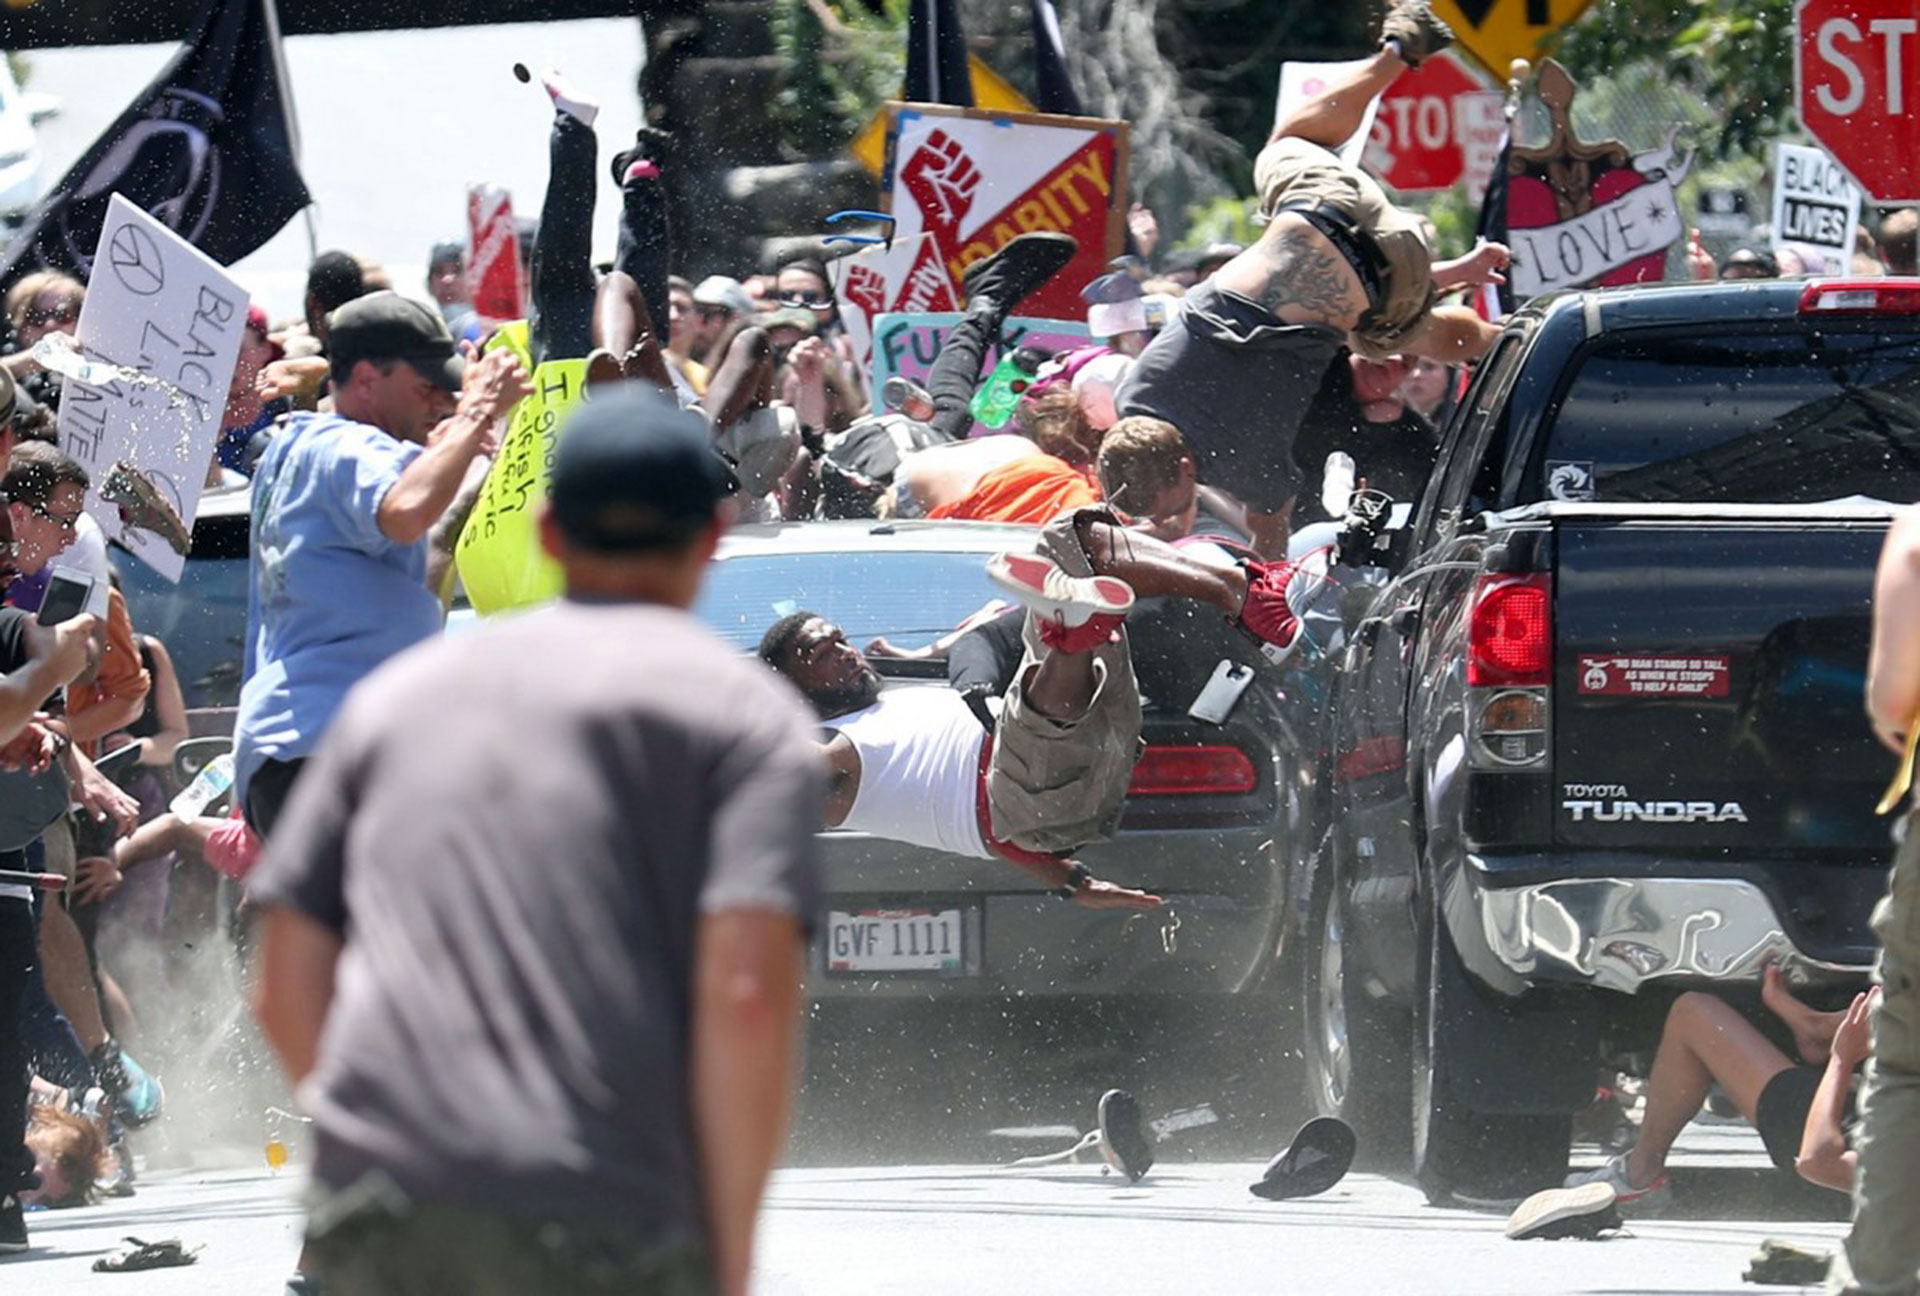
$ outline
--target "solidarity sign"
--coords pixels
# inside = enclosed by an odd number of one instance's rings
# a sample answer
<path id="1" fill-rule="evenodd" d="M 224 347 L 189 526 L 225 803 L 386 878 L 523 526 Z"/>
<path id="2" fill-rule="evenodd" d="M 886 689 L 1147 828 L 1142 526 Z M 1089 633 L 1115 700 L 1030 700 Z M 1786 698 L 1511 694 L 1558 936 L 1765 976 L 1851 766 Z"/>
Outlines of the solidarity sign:
<path id="1" fill-rule="evenodd" d="M 889 107 L 888 160 L 883 192 L 895 221 L 895 253 L 903 243 L 921 239 L 902 277 L 888 277 L 888 284 L 912 285 L 912 297 L 883 303 L 893 311 L 934 311 L 946 308 L 937 291 L 942 279 L 952 304 L 961 305 L 960 278 L 966 267 L 1025 231 L 1052 230 L 1075 235 L 1080 245 L 1074 261 L 1019 307 L 1023 315 L 1053 319 L 1082 319 L 1086 308 L 1078 293 L 1124 249 L 1126 124 L 1116 121 L 975 110 L 923 104 L 896 104 Z"/>

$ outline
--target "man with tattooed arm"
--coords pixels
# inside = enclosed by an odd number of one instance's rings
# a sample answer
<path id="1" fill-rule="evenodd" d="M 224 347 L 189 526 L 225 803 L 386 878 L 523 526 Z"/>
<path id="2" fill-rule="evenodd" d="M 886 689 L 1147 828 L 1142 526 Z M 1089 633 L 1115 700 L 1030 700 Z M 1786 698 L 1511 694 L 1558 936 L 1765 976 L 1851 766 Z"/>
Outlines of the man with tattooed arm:
<path id="1" fill-rule="evenodd" d="M 1484 355 L 1498 330 L 1467 308 L 1433 304 L 1442 292 L 1498 280 L 1510 257 L 1504 245 L 1488 243 L 1458 261 L 1433 262 L 1419 218 L 1394 207 L 1374 181 L 1332 153 L 1361 127 L 1367 105 L 1401 74 L 1449 45 L 1453 32 L 1420 0 L 1394 0 L 1383 23 L 1381 49 L 1359 71 L 1284 116 L 1256 163 L 1255 178 L 1269 222 L 1260 239 L 1185 297 L 1183 315 L 1149 344 L 1118 396 L 1120 414 L 1162 418 L 1180 429 L 1193 449 L 1200 481 L 1230 493 L 1244 506 L 1255 549 L 1268 558 L 1284 557 L 1291 510 L 1302 477 L 1293 460 L 1293 440 L 1310 403 L 1343 346 L 1374 359 L 1397 353 L 1456 364 Z"/>

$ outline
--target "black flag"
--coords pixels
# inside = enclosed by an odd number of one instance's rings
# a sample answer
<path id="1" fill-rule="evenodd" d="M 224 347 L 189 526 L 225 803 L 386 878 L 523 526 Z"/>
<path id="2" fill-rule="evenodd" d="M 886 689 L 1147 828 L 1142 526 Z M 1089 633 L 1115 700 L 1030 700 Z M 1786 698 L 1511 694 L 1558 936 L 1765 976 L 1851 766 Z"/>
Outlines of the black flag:
<path id="1" fill-rule="evenodd" d="M 294 161 L 286 87 L 282 84 L 268 0 L 218 0 L 163 71 L 38 204 L 0 255 L 0 289 L 35 269 L 52 268 L 87 276 L 112 194 L 118 192 L 224 265 L 256 250 L 311 201 Z"/>
<path id="2" fill-rule="evenodd" d="M 907 27 L 908 55 L 905 93 L 907 101 L 974 107 L 966 42 L 954 0 L 912 0 Z"/>
<path id="3" fill-rule="evenodd" d="M 1086 115 L 1068 73 L 1059 19 L 1052 0 L 1030 0 L 1036 83 L 1036 106 L 1041 113 L 1077 116 Z"/>
<path id="4" fill-rule="evenodd" d="M 1497 153 L 1476 224 L 1476 245 L 1485 242 L 1509 243 L 1508 195 L 1509 191 L 1508 167 L 1512 146 L 1512 114 L 1510 110 L 1500 148 Z M 1510 268 L 1507 273 L 1508 282 L 1484 285 L 1475 294 L 1474 306 L 1482 316 L 1496 324 L 1515 308 Z"/>

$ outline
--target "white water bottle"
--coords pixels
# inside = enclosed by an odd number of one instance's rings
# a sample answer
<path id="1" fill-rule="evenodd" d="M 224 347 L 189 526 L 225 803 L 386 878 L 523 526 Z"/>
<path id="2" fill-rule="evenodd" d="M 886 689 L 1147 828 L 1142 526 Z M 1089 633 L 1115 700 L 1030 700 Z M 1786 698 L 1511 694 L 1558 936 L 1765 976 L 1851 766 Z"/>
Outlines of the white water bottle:
<path id="1" fill-rule="evenodd" d="M 182 819 L 198 818 L 216 801 L 232 787 L 234 779 L 234 759 L 232 751 L 222 753 L 206 764 L 193 781 L 170 804 L 169 808 L 173 814 Z"/>

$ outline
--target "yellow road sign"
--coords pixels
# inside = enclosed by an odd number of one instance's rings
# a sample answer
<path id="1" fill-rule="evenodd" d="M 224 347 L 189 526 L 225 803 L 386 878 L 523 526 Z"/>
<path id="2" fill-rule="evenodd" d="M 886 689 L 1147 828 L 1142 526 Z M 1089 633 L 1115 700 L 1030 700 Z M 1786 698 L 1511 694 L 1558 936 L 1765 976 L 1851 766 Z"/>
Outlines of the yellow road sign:
<path id="1" fill-rule="evenodd" d="M 1035 112 L 1034 106 L 977 55 L 969 55 L 970 78 L 976 106 L 982 109 L 1011 112 Z M 885 165 L 887 109 L 883 106 L 850 143 L 850 150 L 876 177 L 881 175 Z"/>
<path id="2" fill-rule="evenodd" d="M 1593 0 L 1432 0 L 1433 11 L 1454 29 L 1457 45 L 1505 83 L 1513 58 L 1538 59 L 1540 43 L 1549 33 L 1576 20 Z"/>

